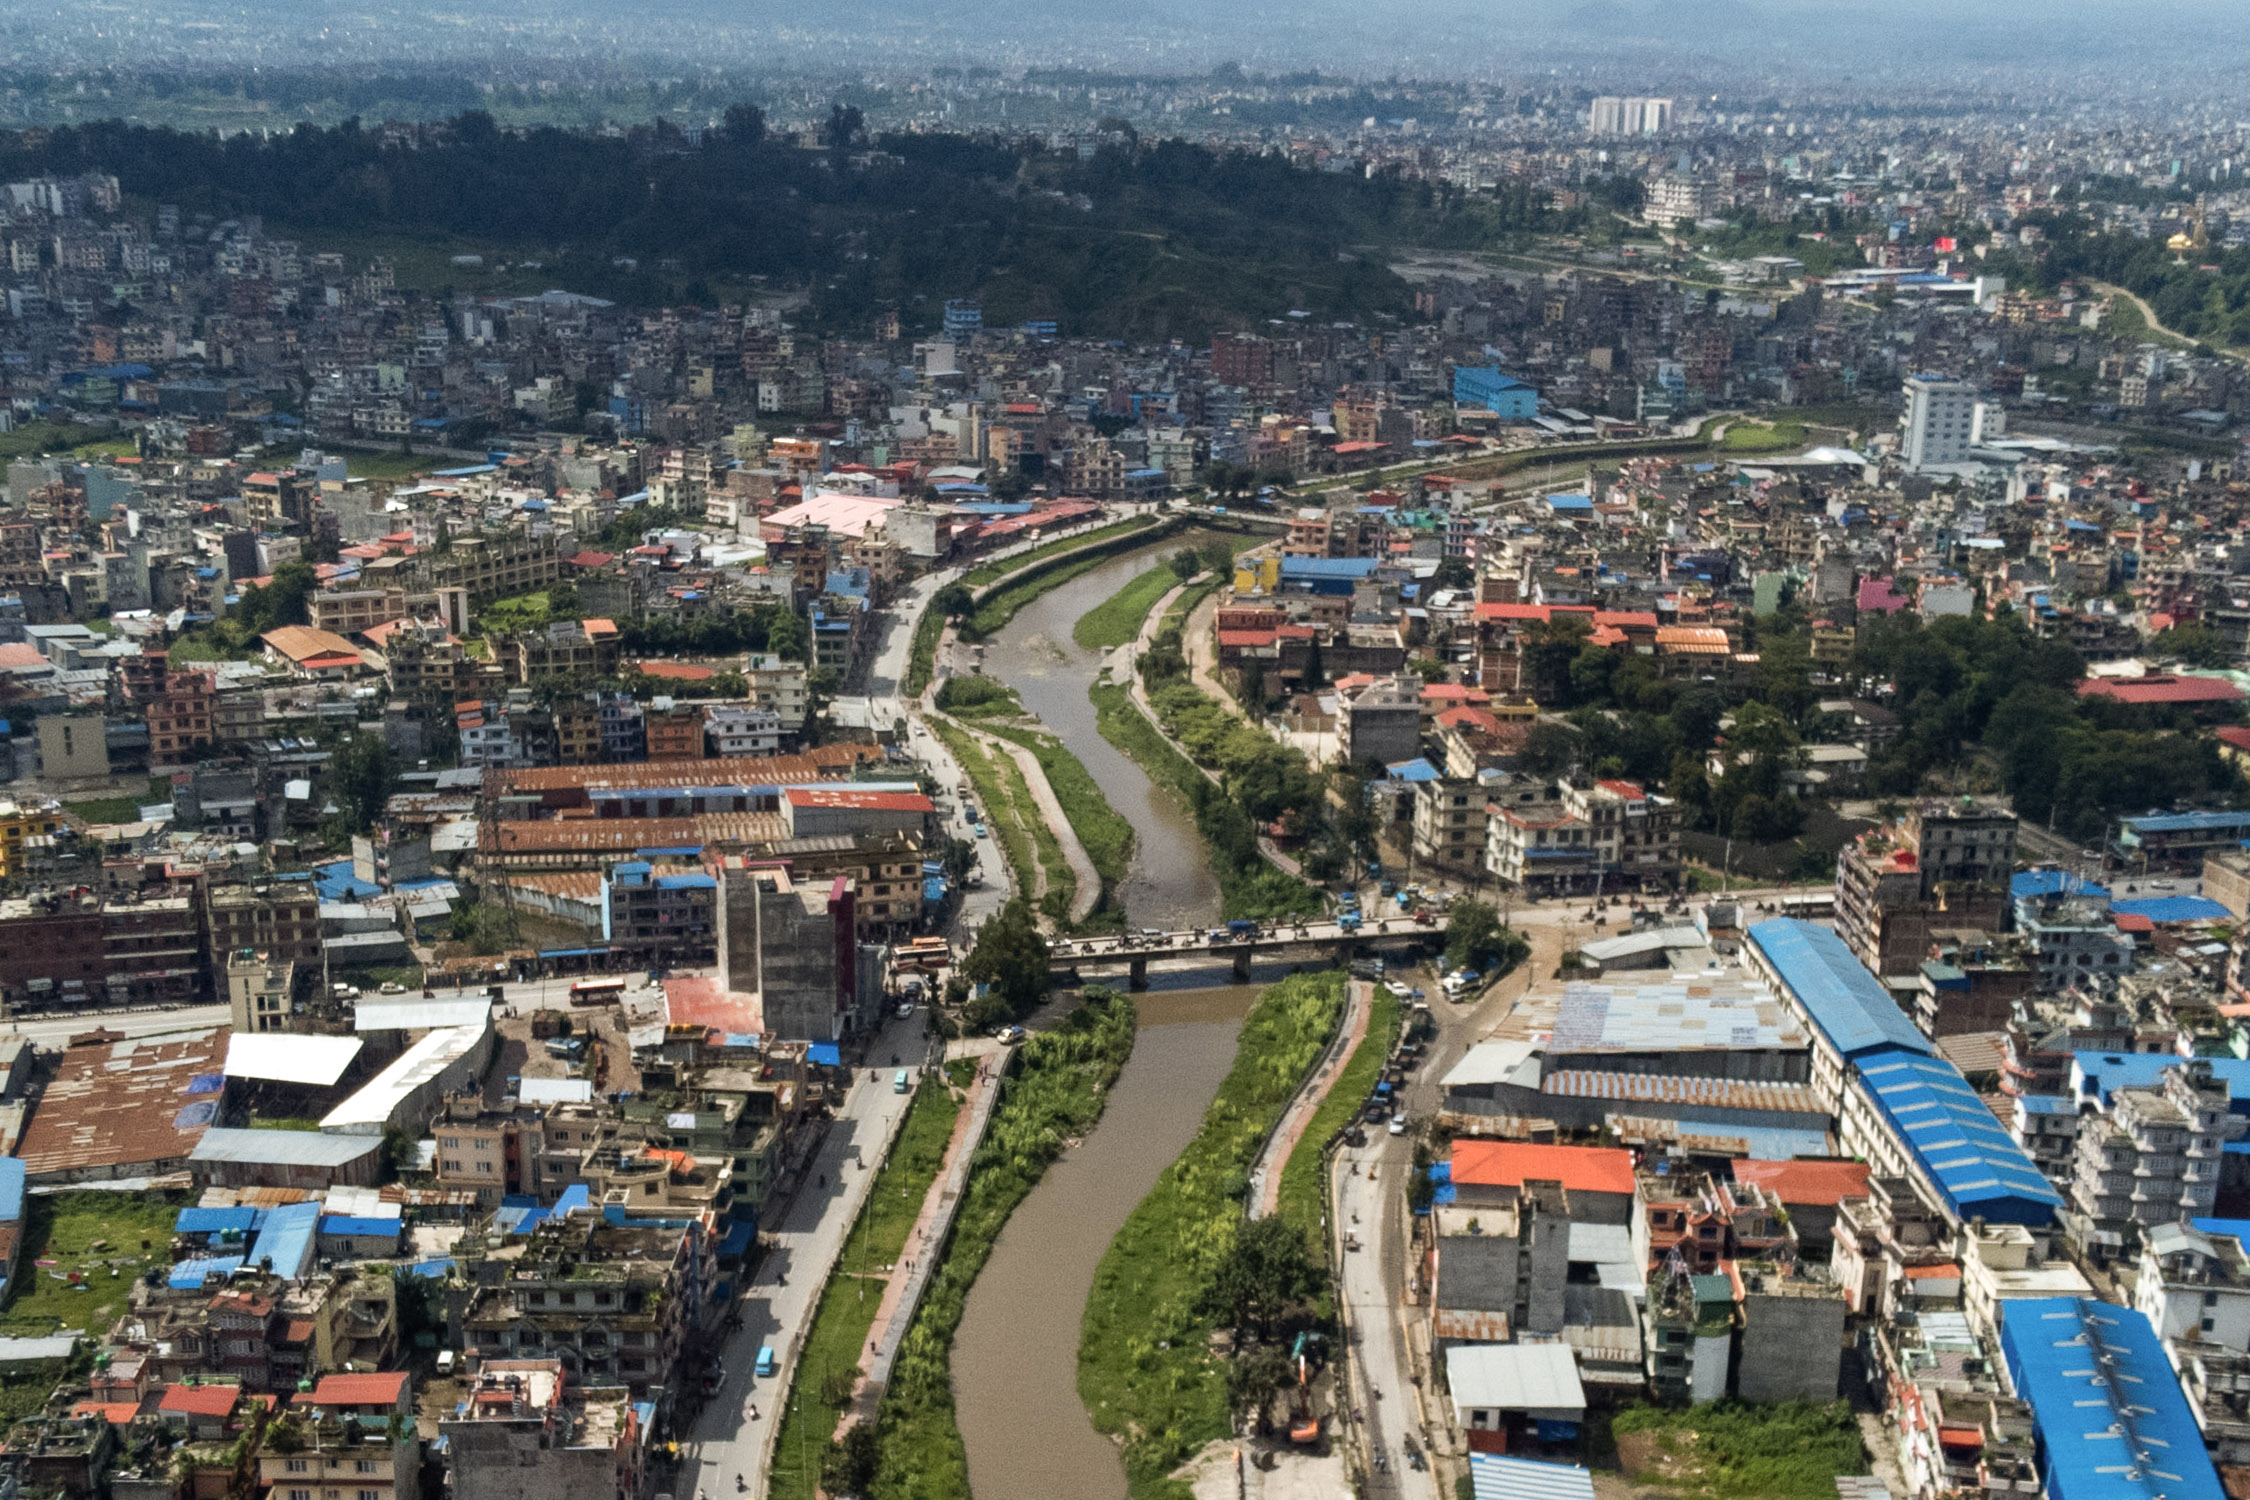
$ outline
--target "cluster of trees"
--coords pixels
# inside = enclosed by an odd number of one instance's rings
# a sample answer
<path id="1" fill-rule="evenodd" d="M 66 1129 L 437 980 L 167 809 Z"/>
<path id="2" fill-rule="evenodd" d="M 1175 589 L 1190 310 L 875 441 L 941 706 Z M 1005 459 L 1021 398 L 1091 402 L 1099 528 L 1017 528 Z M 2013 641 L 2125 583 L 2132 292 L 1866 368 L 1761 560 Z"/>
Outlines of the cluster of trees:
<path id="1" fill-rule="evenodd" d="M 0 170 L 13 175 L 114 171 L 128 194 L 230 215 L 259 214 L 304 236 L 446 235 L 536 250 L 562 285 L 632 303 L 713 300 L 712 280 L 758 276 L 813 290 L 813 318 L 829 326 L 863 326 L 869 307 L 894 305 L 931 319 L 945 297 L 980 289 L 992 322 L 1054 317 L 1069 334 L 1192 338 L 1244 320 L 1302 308 L 1321 321 L 1410 312 L 1408 290 L 1371 247 L 1405 242 L 1467 248 L 1554 222 L 1544 193 L 1480 195 L 1387 172 L 1370 176 L 1303 170 L 1279 156 L 1216 150 L 1178 140 L 1113 139 L 1092 156 L 952 134 L 867 134 L 855 108 L 834 110 L 820 152 L 769 139 L 755 108 L 739 107 L 696 145 L 666 124 L 616 137 L 551 128 L 505 131 L 484 111 L 466 110 L 418 146 L 391 144 L 353 119 L 328 130 L 305 124 L 278 136 L 205 134 L 103 121 L 0 141 Z"/>
<path id="2" fill-rule="evenodd" d="M 1520 934 L 1504 925 L 1499 916 L 1488 904 L 1472 901 L 1459 901 L 1449 910 L 1445 936 L 1445 963 L 1449 969 L 1472 969 L 1492 979 L 1507 973 L 1530 956 L 1529 944 Z"/>
<path id="3" fill-rule="evenodd" d="M 243 589 L 221 625 L 223 634 L 242 646 L 265 632 L 285 626 L 306 624 L 309 619 L 309 600 L 318 587 L 318 572 L 311 563 L 293 560 L 278 566 L 265 585 Z"/>
<path id="4" fill-rule="evenodd" d="M 1049 948 L 1030 903 L 1019 894 L 979 931 L 974 947 L 962 964 L 959 976 L 971 985 L 990 987 L 967 1002 L 962 1019 L 974 1031 L 1028 1015 L 1040 1004 L 1047 987 Z"/>
<path id="5" fill-rule="evenodd" d="M 2169 249 L 2162 238 L 2145 238 L 2107 228 L 2096 220 L 2076 212 L 2055 212 L 2030 217 L 2044 232 L 2039 256 L 2009 262 L 2010 279 L 2049 291 L 2066 279 L 2092 279 L 2119 285 L 2145 298 L 2163 326 L 2208 345 L 2250 346 L 2250 249 L 2223 249 L 2214 244 L 2183 257 Z"/>
<path id="6" fill-rule="evenodd" d="M 2013 613 L 1923 620 L 1909 613 L 1863 617 L 1845 688 L 1813 685 L 1805 613 L 1793 604 L 1752 625 L 1746 647 L 1761 656 L 1747 700 L 1735 706 L 1713 685 L 1660 679 L 1648 659 L 1591 645 L 1576 622 L 1548 626 L 1534 638 L 1525 662 L 1542 702 L 1564 706 L 1569 727 L 1542 724 L 1526 744 L 1522 763 L 1534 773 L 1620 776 L 1660 786 L 1680 801 L 1685 827 L 1757 842 L 1790 839 L 1804 826 L 1804 804 L 1784 790 L 1784 773 L 1800 764 L 1802 745 L 1839 740 L 1846 730 L 1818 709 L 1823 697 L 1860 696 L 1890 688 L 1880 701 L 1898 718 L 1897 735 L 1870 753 L 1866 791 L 1877 797 L 1905 797 L 1936 788 L 2005 791 L 2021 814 L 2083 840 L 2095 840 L 2117 815 L 2187 801 L 2238 800 L 2245 789 L 2186 710 L 2137 707 L 2074 692 L 2086 664 L 2067 643 L 2035 637 Z M 2219 661 L 2225 648 L 2200 627 L 2186 627 L 2158 642 L 2194 660 Z"/>
<path id="7" fill-rule="evenodd" d="M 771 653 L 789 660 L 808 660 L 811 632 L 803 616 L 779 604 L 734 609 L 646 617 L 620 627 L 620 643 L 624 650 L 632 654 L 676 656 L 725 656 L 748 652 Z"/>

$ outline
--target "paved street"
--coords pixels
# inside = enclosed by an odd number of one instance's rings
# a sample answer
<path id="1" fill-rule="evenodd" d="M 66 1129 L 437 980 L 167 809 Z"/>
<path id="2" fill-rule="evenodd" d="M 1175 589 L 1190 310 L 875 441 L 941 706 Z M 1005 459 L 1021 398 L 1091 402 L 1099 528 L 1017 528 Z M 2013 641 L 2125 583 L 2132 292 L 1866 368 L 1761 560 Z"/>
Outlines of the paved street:
<path id="1" fill-rule="evenodd" d="M 882 1065 L 856 1071 L 852 1090 L 808 1169 L 811 1175 L 779 1223 L 761 1226 L 768 1249 L 756 1276 L 739 1303 L 743 1329 L 729 1339 L 724 1356 L 725 1379 L 692 1430 L 679 1475 L 678 1500 L 723 1500 L 737 1494 L 736 1475 L 744 1476 L 751 1496 L 762 1496 L 768 1487 L 763 1457 L 793 1375 L 793 1363 L 785 1362 L 776 1375 L 760 1378 L 753 1375 L 760 1346 L 771 1343 L 779 1355 L 792 1362 L 828 1274 L 843 1248 L 888 1137 L 913 1097 L 895 1093 L 888 1058 L 895 1052 L 904 1062 L 922 1059 L 926 1045 L 919 1020 L 892 1020 L 868 1054 Z"/>
<path id="2" fill-rule="evenodd" d="M 1405 1461 L 1403 1443 L 1410 1436 L 1423 1448 L 1400 1307 L 1405 1234 L 1396 1224 L 1406 1212 L 1402 1188 L 1412 1162 L 1411 1139 L 1376 1131 L 1365 1146 L 1338 1152 L 1334 1196 L 1342 1229 L 1356 1235 L 1361 1248 L 1342 1254 L 1341 1294 L 1350 1311 L 1358 1358 L 1353 1367 L 1357 1379 L 1345 1399 L 1361 1409 L 1370 1457 L 1384 1455 L 1386 1470 L 1369 1472 L 1366 1494 L 1410 1500 L 1440 1500 L 1434 1472 L 1414 1469 Z"/>

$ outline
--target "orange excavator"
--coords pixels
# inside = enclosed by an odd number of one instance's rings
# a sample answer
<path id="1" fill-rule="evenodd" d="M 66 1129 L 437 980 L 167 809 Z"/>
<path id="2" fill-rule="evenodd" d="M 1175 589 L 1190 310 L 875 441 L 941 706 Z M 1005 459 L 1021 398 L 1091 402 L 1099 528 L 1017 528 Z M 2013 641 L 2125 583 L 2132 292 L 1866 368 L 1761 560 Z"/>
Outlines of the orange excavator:
<path id="1" fill-rule="evenodd" d="M 1298 1381 L 1289 1437 L 1293 1444 L 1312 1445 L 1319 1443 L 1322 1433 L 1322 1421 L 1313 1411 L 1310 1397 L 1306 1348 L 1309 1331 L 1298 1333 L 1293 1349 Z"/>

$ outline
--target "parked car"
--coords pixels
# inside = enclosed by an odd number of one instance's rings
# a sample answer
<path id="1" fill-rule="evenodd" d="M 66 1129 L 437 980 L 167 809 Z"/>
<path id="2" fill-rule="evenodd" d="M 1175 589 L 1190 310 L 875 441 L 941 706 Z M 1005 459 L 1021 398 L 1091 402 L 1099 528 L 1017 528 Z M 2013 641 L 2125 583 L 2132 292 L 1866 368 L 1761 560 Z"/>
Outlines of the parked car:
<path id="1" fill-rule="evenodd" d="M 1410 987 L 1396 980 L 1386 980 L 1382 986 L 1388 993 L 1398 998 L 1409 998 L 1412 993 Z"/>
<path id="2" fill-rule="evenodd" d="M 1406 1133 L 1407 1123 L 1405 1116 L 1401 1115 L 1393 1115 L 1389 1120 L 1387 1128 L 1389 1134 L 1393 1136 L 1401 1136 Z"/>

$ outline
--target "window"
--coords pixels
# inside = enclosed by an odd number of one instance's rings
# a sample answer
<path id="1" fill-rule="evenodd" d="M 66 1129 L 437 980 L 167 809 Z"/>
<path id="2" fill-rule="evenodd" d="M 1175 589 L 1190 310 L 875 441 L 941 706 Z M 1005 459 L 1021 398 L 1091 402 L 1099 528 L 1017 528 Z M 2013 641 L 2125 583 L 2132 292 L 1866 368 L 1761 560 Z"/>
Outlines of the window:
<path id="1" fill-rule="evenodd" d="M 286 1461 L 285 1468 L 286 1472 L 294 1474 L 307 1472 L 310 1466 L 306 1460 L 293 1458 Z"/>

